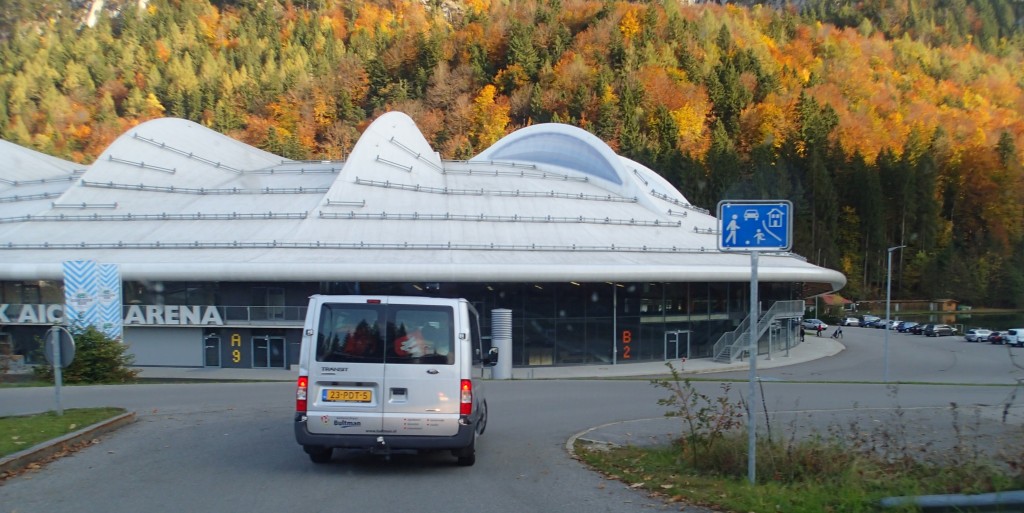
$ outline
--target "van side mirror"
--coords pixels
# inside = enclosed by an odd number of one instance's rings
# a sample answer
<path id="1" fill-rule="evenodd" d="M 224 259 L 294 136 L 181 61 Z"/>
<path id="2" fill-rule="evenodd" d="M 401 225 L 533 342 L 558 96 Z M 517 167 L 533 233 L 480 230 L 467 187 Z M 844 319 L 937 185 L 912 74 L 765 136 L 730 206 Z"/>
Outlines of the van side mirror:
<path id="1" fill-rule="evenodd" d="M 484 366 L 494 366 L 498 363 L 499 355 L 499 351 L 497 347 L 491 347 L 485 357 L 482 360 Z"/>

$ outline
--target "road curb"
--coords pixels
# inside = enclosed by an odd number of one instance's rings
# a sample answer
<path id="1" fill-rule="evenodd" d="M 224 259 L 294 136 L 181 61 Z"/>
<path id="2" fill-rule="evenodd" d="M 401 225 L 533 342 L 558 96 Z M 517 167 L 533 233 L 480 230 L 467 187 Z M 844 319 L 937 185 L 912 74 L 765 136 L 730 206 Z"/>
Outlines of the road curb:
<path id="1" fill-rule="evenodd" d="M 110 432 L 135 421 L 136 417 L 135 412 L 127 412 L 110 419 L 99 422 L 77 431 L 2 458 L 0 458 L 0 475 L 15 473 L 25 468 L 33 463 L 45 460 L 55 454 L 83 441 L 92 439 Z"/>

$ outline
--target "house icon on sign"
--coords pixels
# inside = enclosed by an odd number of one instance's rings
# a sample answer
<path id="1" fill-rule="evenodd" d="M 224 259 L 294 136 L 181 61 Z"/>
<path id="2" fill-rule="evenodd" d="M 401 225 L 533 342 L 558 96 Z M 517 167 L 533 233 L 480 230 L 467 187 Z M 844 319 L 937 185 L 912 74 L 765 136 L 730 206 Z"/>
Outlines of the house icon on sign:
<path id="1" fill-rule="evenodd" d="M 784 214 L 782 211 L 776 208 L 772 208 L 767 215 L 768 219 L 767 223 L 769 228 L 780 228 L 784 226 L 783 218 Z"/>

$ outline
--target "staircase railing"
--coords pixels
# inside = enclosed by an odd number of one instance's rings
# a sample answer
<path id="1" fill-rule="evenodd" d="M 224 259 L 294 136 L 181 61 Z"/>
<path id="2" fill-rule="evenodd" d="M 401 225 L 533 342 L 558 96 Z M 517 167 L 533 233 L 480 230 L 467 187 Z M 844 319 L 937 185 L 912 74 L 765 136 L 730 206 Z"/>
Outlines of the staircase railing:
<path id="1" fill-rule="evenodd" d="M 743 352 L 749 348 L 750 316 L 748 315 L 733 331 L 724 333 L 713 347 L 713 357 L 717 361 L 728 355 L 729 362 L 735 361 Z M 777 301 L 766 311 L 761 314 L 756 326 L 756 334 L 758 341 L 776 319 L 799 317 L 803 315 L 805 306 L 804 301 L 800 300 Z"/>

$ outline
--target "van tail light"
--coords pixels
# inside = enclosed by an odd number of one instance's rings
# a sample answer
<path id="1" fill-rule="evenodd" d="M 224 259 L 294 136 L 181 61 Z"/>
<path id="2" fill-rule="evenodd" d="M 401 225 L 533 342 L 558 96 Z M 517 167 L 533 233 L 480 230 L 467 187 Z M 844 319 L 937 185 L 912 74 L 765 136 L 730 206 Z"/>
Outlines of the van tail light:
<path id="1" fill-rule="evenodd" d="M 296 412 L 303 413 L 307 412 L 308 376 L 300 376 L 297 381 L 296 400 Z"/>
<path id="2" fill-rule="evenodd" d="M 460 415 L 468 415 L 472 414 L 473 402 L 472 380 L 462 379 L 460 385 Z"/>

